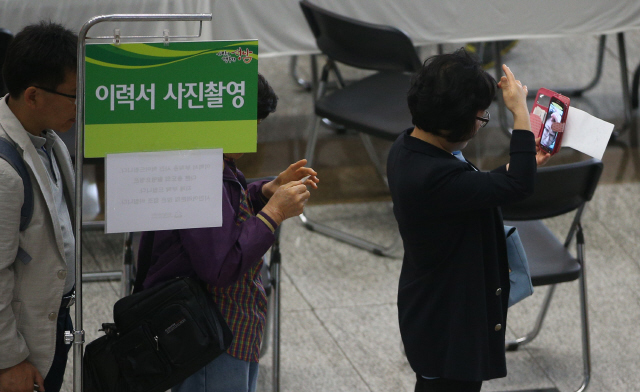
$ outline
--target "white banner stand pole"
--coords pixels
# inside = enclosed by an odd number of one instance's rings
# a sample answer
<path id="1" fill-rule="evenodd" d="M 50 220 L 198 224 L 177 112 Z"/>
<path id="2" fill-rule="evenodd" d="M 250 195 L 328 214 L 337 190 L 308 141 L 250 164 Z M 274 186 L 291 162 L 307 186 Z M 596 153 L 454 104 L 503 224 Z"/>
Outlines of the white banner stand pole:
<path id="1" fill-rule="evenodd" d="M 82 216 L 84 137 L 84 123 L 85 117 L 84 104 L 85 84 L 84 86 L 86 43 L 86 39 L 113 39 L 118 41 L 122 39 L 161 38 L 166 41 L 170 38 L 197 38 L 201 36 L 202 30 L 202 21 L 212 21 L 212 14 L 115 14 L 111 15 L 96 16 L 85 23 L 78 34 L 77 71 L 77 100 L 76 129 L 76 163 L 75 220 L 74 234 L 76 242 L 75 246 L 76 264 L 76 294 L 74 331 L 65 331 L 65 342 L 69 344 L 73 343 L 73 388 L 74 392 L 82 392 L 83 386 L 83 356 L 84 336 L 82 310 Z M 95 25 L 105 22 L 148 22 L 151 21 L 187 21 L 200 22 L 199 35 L 169 36 L 167 31 L 161 36 L 120 36 L 117 31 L 117 36 L 88 37 L 87 33 Z"/>

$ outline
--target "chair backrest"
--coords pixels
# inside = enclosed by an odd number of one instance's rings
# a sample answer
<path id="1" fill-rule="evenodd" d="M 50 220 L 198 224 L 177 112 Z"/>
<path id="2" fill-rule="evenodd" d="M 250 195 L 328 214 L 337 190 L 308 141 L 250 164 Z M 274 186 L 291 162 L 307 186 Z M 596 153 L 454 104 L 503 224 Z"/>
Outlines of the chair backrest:
<path id="1" fill-rule="evenodd" d="M 533 195 L 522 201 L 502 207 L 503 216 L 505 220 L 533 220 L 554 217 L 575 210 L 592 198 L 596 188 L 603 169 L 602 161 L 595 159 L 585 161 L 555 166 L 538 168 L 535 183 L 535 190 Z"/>
<path id="2" fill-rule="evenodd" d="M 394 27 L 367 23 L 335 14 L 319 7 L 305 0 L 301 0 L 300 6 L 315 37 L 318 48 L 326 55 L 336 61 L 358 68 L 382 71 L 409 72 L 414 72 L 422 66 L 411 39 L 402 31 Z"/>
<path id="3" fill-rule="evenodd" d="M 10 31 L 2 28 L 0 28 L 0 70 L 1 72 L 2 67 L 4 63 L 6 51 L 10 42 L 12 41 L 13 35 Z M 0 72 L 0 96 L 6 95 L 6 90 L 2 76 L 2 73 Z"/>

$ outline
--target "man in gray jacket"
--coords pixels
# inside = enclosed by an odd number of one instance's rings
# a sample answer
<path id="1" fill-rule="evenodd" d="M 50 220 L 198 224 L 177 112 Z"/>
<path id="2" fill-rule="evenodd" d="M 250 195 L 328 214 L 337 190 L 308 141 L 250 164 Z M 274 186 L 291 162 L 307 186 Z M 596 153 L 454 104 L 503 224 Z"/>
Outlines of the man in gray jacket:
<path id="1" fill-rule="evenodd" d="M 8 161 L 0 158 L 0 392 L 60 391 L 69 347 L 63 340 L 64 331 L 71 329 L 70 309 L 75 281 L 75 243 L 73 227 L 74 205 L 74 176 L 69 153 L 61 140 L 53 131 L 66 132 L 74 123 L 76 112 L 76 68 L 77 36 L 60 25 L 42 22 L 25 28 L 17 34 L 8 49 L 2 71 L 9 95 L 0 98 L 0 136 L 10 142 L 22 157 L 33 187 L 33 214 L 29 225 L 21 230 L 20 219 L 24 196 L 24 188 L 22 178 Z"/>

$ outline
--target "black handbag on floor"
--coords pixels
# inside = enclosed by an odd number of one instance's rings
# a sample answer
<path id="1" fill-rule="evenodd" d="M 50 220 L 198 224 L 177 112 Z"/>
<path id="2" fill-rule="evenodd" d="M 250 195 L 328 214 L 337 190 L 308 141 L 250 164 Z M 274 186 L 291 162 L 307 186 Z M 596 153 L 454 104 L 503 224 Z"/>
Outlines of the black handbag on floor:
<path id="1" fill-rule="evenodd" d="M 84 391 L 89 392 L 164 392 L 185 379 L 226 351 L 232 341 L 232 334 L 211 296 L 200 283 L 188 278 L 177 278 L 163 284 L 120 299 L 114 306 L 114 325 L 105 325 L 106 335 L 87 345 L 84 360 Z"/>

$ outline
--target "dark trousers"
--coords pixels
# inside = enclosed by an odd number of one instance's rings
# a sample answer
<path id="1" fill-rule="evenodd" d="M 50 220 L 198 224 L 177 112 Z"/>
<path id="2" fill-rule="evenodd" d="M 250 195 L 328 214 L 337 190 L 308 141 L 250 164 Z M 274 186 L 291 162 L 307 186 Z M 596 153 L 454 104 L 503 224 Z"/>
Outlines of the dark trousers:
<path id="1" fill-rule="evenodd" d="M 474 382 L 453 380 L 440 378 L 434 379 L 424 379 L 421 375 L 417 375 L 417 380 L 415 388 L 415 392 L 479 392 L 481 389 L 482 381 Z"/>
<path id="2" fill-rule="evenodd" d="M 59 392 L 62 385 L 67 362 L 68 353 L 71 347 L 71 344 L 68 345 L 64 343 L 64 331 L 71 331 L 73 327 L 69 312 L 69 308 L 64 308 L 60 308 L 57 321 L 56 344 L 54 357 L 52 365 L 44 381 L 44 387 L 46 392 Z"/>

